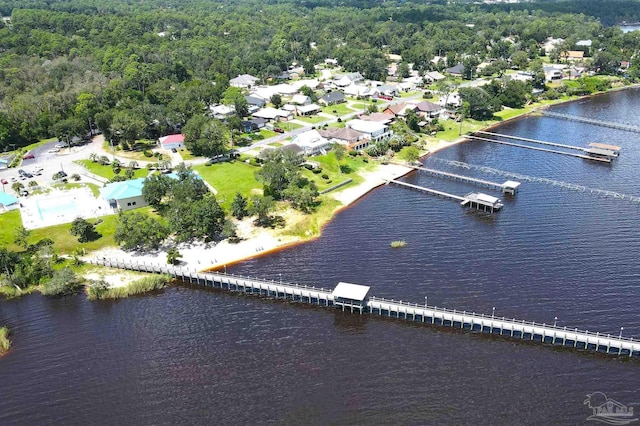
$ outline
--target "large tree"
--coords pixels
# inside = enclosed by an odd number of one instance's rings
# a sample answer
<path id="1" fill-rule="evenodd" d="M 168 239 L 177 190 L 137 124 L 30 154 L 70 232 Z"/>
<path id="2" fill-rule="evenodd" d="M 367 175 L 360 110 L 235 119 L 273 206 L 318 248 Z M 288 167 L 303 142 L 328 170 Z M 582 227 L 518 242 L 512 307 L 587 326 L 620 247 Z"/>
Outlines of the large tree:
<path id="1" fill-rule="evenodd" d="M 217 120 L 202 116 L 196 115 L 189 120 L 183 129 L 185 141 L 185 145 L 194 155 L 199 156 L 213 157 L 226 153 L 230 143 L 230 133 L 224 124 Z"/>
<path id="2" fill-rule="evenodd" d="M 121 213 L 117 220 L 114 235 L 114 240 L 125 250 L 152 250 L 157 249 L 170 233 L 167 227 L 156 218 L 137 212 L 131 213 Z"/>

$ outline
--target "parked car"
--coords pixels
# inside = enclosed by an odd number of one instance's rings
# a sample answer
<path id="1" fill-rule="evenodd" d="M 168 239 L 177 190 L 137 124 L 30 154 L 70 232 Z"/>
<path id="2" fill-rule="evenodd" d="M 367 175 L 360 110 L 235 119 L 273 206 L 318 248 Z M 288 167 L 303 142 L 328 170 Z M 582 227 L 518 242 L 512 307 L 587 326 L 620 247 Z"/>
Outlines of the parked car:
<path id="1" fill-rule="evenodd" d="M 172 148 L 171 151 L 173 153 L 177 153 L 177 149 L 176 148 Z"/>
<path id="2" fill-rule="evenodd" d="M 4 184 L 8 184 L 8 181 L 7 180 L 3 178 L 4 179 L 0 179 L 0 183 Z"/>
<path id="3" fill-rule="evenodd" d="M 60 148 L 56 147 L 50 149 L 49 148 L 48 153 L 56 153 L 60 151 Z"/>
<path id="4" fill-rule="evenodd" d="M 285 133 L 283 129 L 279 128 L 274 128 L 274 132 L 281 133 Z"/>
<path id="5" fill-rule="evenodd" d="M 54 148 L 58 148 L 59 149 L 64 148 L 68 146 L 66 143 L 59 143 L 55 145 Z"/>
<path id="6" fill-rule="evenodd" d="M 27 154 L 23 156 L 23 160 L 32 159 L 36 158 L 35 157 L 35 155 L 31 153 L 27 153 Z"/>
<path id="7" fill-rule="evenodd" d="M 20 195 L 23 196 L 28 196 L 29 194 L 30 193 L 26 190 L 24 189 L 20 191 Z"/>

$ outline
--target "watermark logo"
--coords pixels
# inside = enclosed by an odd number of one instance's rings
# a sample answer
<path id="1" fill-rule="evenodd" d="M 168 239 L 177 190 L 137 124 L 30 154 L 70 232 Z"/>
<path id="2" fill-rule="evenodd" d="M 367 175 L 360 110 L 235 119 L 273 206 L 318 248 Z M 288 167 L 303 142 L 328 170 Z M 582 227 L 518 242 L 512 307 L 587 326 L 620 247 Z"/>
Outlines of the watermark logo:
<path id="1" fill-rule="evenodd" d="M 633 407 L 629 407 L 613 399 L 609 398 L 603 392 L 595 392 L 587 395 L 587 399 L 582 403 L 593 410 L 593 414 L 586 419 L 612 425 L 624 425 L 639 421 L 639 417 L 634 417 L 634 412 Z"/>

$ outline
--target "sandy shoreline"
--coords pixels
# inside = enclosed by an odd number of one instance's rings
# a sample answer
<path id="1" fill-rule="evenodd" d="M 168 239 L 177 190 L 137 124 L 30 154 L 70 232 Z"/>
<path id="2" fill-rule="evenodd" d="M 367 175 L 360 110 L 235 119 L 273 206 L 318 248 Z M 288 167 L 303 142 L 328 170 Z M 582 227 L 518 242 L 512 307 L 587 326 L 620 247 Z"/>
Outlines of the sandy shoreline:
<path id="1" fill-rule="evenodd" d="M 238 235 L 242 240 L 237 243 L 231 243 L 226 240 L 216 243 L 205 244 L 201 243 L 187 244 L 181 244 L 177 246 L 181 256 L 181 267 L 199 271 L 214 269 L 223 269 L 228 265 L 279 250 L 291 245 L 309 241 L 316 237 L 305 238 L 280 235 L 281 230 L 275 230 L 252 227 L 248 218 L 238 224 Z M 332 219 L 338 211 L 346 208 L 371 191 L 391 180 L 404 176 L 413 170 L 409 167 L 396 164 L 379 165 L 374 171 L 359 174 L 366 179 L 362 184 L 342 190 L 330 195 L 342 204 L 333 213 Z M 164 247 L 157 251 L 151 252 L 127 252 L 116 247 L 112 247 L 93 252 L 85 258 L 99 258 L 118 259 L 136 262 L 143 264 L 166 264 L 166 250 L 170 247 Z M 431 147 L 426 156 L 464 141 L 464 137 L 453 142 L 439 141 L 435 147 Z M 132 278 L 118 275 L 109 283 L 115 286 L 126 284 Z"/>

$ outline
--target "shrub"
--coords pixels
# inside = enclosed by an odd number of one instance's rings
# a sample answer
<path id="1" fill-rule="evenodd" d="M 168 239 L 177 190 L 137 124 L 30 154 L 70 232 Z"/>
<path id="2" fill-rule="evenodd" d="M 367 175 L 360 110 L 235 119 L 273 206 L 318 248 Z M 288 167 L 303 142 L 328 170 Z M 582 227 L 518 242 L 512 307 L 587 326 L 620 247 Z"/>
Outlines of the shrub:
<path id="1" fill-rule="evenodd" d="M 330 178 L 329 177 L 326 173 L 323 173 L 321 177 L 326 180 Z"/>
<path id="2" fill-rule="evenodd" d="M 143 155 L 146 157 L 152 157 L 153 155 L 153 154 L 150 150 L 146 150 L 146 148 L 143 152 Z"/>
<path id="3" fill-rule="evenodd" d="M 312 169 L 312 173 L 316 174 L 320 174 L 322 171 L 323 170 L 319 167 L 315 169 Z"/>
<path id="4" fill-rule="evenodd" d="M 80 175 L 76 173 L 77 174 L 72 174 L 71 177 L 72 180 L 77 181 L 81 180 L 81 176 Z"/>
<path id="5" fill-rule="evenodd" d="M 354 157 L 358 155 L 358 152 L 355 150 L 349 150 L 348 155 Z"/>
<path id="6" fill-rule="evenodd" d="M 72 294 L 78 291 L 81 286 L 81 281 L 71 269 L 67 267 L 63 269 L 55 271 L 52 278 L 40 287 L 40 292 L 45 296 L 62 296 Z"/>
<path id="7" fill-rule="evenodd" d="M 92 283 L 89 288 L 88 294 L 88 298 L 92 300 L 101 299 L 105 299 L 124 298 L 129 296 L 141 294 L 165 288 L 172 278 L 167 275 L 152 275 L 130 283 L 126 286 L 113 288 L 105 288 L 106 283 L 102 280 L 94 284 Z M 90 289 L 95 286 L 94 290 Z"/>

